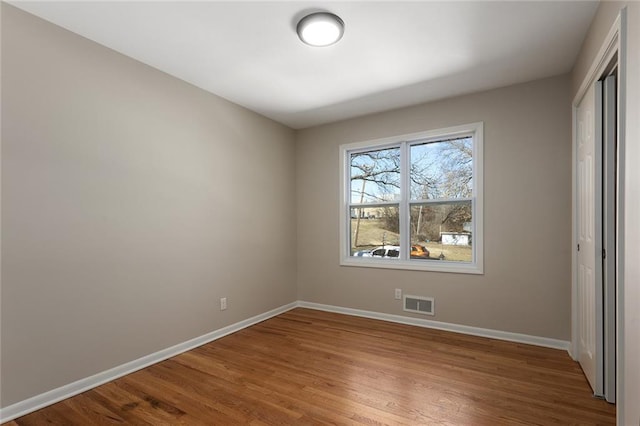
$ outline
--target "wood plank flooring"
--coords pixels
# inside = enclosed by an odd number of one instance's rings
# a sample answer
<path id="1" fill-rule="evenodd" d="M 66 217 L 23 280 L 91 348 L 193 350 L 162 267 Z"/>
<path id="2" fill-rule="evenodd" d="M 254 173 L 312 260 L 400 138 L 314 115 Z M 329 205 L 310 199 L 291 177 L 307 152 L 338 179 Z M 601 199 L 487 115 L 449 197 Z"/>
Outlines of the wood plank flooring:
<path id="1" fill-rule="evenodd" d="M 137 425 L 226 425 L 240 424 L 263 425 L 362 424 L 375 425 L 488 425 L 615 424 L 615 407 L 593 397 L 579 366 L 563 351 L 421 328 L 350 316 L 298 308 L 266 321 L 8 423 L 12 426 L 53 424 L 68 425 L 132 424 Z"/>

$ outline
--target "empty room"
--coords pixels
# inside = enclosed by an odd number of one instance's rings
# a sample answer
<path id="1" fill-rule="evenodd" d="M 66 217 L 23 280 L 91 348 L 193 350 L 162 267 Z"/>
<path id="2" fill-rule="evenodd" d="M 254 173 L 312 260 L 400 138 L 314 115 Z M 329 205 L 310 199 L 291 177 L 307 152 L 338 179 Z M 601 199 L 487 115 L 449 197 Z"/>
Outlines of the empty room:
<path id="1" fill-rule="evenodd" d="M 0 423 L 4 425 L 182 424 L 187 425 L 301 425 L 320 424 L 449 425 L 578 424 L 640 426 L 640 106 L 640 1 L 334 1 L 59 2 L 1 1 Z"/>

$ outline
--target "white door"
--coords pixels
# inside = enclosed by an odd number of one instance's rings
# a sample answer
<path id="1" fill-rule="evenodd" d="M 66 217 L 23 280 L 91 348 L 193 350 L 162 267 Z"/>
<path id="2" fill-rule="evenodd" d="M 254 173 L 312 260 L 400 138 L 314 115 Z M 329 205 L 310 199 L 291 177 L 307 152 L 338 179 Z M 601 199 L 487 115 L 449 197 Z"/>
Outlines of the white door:
<path id="1" fill-rule="evenodd" d="M 579 362 L 595 394 L 602 395 L 602 263 L 601 230 L 601 166 L 601 156 L 598 151 L 597 132 L 596 107 L 600 99 L 599 82 L 588 90 L 577 109 L 577 227 L 578 241 L 577 254 L 578 340 Z"/>

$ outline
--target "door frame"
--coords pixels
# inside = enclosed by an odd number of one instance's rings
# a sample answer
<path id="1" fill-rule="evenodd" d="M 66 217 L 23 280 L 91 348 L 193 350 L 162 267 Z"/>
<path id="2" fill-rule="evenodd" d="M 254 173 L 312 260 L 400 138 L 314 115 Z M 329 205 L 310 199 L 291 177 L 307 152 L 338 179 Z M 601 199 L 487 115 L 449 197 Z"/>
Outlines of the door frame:
<path id="1" fill-rule="evenodd" d="M 616 369 L 616 320 L 615 315 L 616 307 L 617 229 L 617 213 L 618 203 L 617 184 L 618 180 L 617 171 L 617 143 L 618 137 L 617 106 L 617 68 L 618 62 L 616 59 L 615 67 L 607 77 L 599 82 L 602 90 L 602 110 L 600 116 L 602 124 L 602 246 L 604 255 L 602 264 L 603 328 L 604 335 L 613 337 L 603 341 L 603 390 L 606 400 L 611 403 L 616 403 L 615 375 Z"/>
<path id="2" fill-rule="evenodd" d="M 578 238 L 577 223 L 577 108 L 588 89 L 596 83 L 606 71 L 612 61 L 617 55 L 618 77 L 618 111 L 617 134 L 618 141 L 617 160 L 617 196 L 616 219 L 616 281 L 615 285 L 616 327 L 616 337 L 615 341 L 617 369 L 615 375 L 616 383 L 617 407 L 618 413 L 624 412 L 622 407 L 623 399 L 624 361 L 624 304 L 624 194 L 625 123 L 626 91 L 626 7 L 621 9 L 572 102 L 572 239 L 571 243 L 572 263 L 571 269 L 572 279 L 572 306 L 571 342 L 569 350 L 570 356 L 575 360 L 579 359 L 578 330 L 577 249 Z M 622 424 L 623 419 L 618 416 L 618 424 Z"/>

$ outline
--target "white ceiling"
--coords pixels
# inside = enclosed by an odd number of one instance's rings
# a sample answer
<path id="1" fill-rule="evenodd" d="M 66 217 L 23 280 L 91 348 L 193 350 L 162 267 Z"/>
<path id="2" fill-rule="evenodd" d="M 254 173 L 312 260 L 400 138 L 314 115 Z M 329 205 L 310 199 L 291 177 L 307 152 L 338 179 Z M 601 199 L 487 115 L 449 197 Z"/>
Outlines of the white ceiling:
<path id="1" fill-rule="evenodd" d="M 594 1 L 428 2 L 318 2 L 272 1 L 249 2 L 10 2 L 15 6 L 220 96 L 294 128 L 301 128 L 366 114 L 570 72 L 598 4 Z M 294 27 L 300 18 L 311 11 L 330 10 L 345 21 L 345 34 L 340 42 L 330 47 L 316 48 L 305 45 L 297 37 Z"/>

